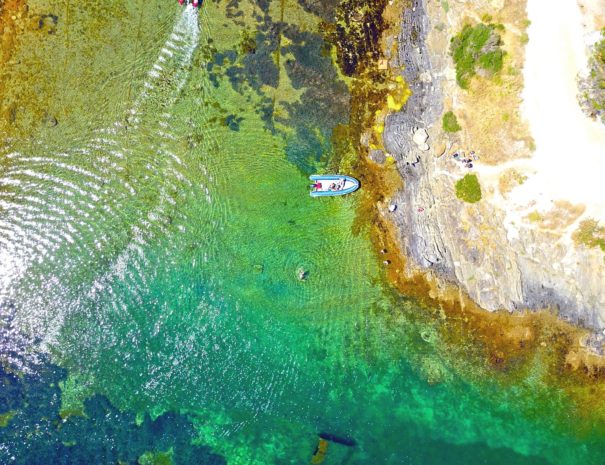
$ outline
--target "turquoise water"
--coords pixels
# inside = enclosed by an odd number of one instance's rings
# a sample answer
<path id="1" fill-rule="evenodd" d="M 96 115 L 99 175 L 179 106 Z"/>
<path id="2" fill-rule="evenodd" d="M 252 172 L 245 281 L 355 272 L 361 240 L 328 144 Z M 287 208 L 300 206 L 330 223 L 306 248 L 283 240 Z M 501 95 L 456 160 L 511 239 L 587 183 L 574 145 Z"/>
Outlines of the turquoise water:
<path id="1" fill-rule="evenodd" d="M 315 28 L 319 18 L 294 2 L 287 2 L 280 49 L 273 19 L 281 4 L 209 2 L 199 13 L 167 2 L 122 5 L 117 2 L 75 11 L 60 1 L 49 6 L 60 13 L 56 32 L 36 49 L 21 46 L 11 72 L 27 76 L 23 85 L 37 86 L 36 100 L 25 109 L 35 115 L 36 104 L 57 115 L 58 125 L 38 124 L 35 118 L 18 117 L 0 155 L 0 297 L 5 323 L 1 332 L 4 357 L 2 411 L 15 412 L 2 434 L 1 463 L 30 463 L 59 456 L 67 463 L 134 463 L 145 452 L 165 452 L 172 447 L 174 463 L 212 463 L 220 456 L 230 464 L 308 463 L 321 430 L 355 438 L 356 448 L 331 445 L 325 463 L 439 464 L 444 463 L 603 463 L 605 451 L 597 431 L 574 433 L 570 403 L 563 393 L 541 381 L 539 359 L 524 379 L 509 384 L 460 374 L 437 335 L 448 323 L 388 287 L 366 232 L 352 233 L 360 195 L 330 199 L 309 198 L 307 171 L 326 168 L 331 156 L 330 134 L 335 124 L 348 121 L 348 90 Z M 243 30 L 251 30 L 256 53 L 245 52 Z M 23 40 L 40 40 L 35 31 L 26 33 Z M 273 61 L 274 50 L 281 50 L 279 67 Z M 309 273 L 303 282 L 296 277 L 301 268 Z M 30 437 L 31 443 L 25 447 L 18 437 Z M 31 15 L 44 7 L 33 4 Z"/>

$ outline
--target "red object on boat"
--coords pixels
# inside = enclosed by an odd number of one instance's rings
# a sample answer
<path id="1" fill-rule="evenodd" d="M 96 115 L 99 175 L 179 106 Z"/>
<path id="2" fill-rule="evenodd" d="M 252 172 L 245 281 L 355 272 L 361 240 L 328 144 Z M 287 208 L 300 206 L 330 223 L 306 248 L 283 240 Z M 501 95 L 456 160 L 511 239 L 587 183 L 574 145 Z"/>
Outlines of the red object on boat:
<path id="1" fill-rule="evenodd" d="M 199 1 L 197 0 L 192 0 L 192 4 L 194 8 L 195 7 L 197 8 L 199 5 Z"/>
<path id="2" fill-rule="evenodd" d="M 181 6 L 182 5 L 184 4 L 184 0 L 178 0 L 178 2 Z"/>

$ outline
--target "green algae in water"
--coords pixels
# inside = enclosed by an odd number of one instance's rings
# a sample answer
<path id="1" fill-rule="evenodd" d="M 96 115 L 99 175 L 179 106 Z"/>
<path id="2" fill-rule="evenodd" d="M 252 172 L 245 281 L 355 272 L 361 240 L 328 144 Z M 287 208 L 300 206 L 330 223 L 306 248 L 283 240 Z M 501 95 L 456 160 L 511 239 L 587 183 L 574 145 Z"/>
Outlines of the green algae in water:
<path id="1" fill-rule="evenodd" d="M 137 461 L 138 465 L 175 465 L 172 459 L 173 453 L 172 449 L 167 452 L 147 452 L 139 457 Z"/>
<path id="2" fill-rule="evenodd" d="M 3 405 L 8 404 L 17 413 L 6 427 L 0 428 L 0 463 L 13 463 L 17 465 L 29 465 L 33 463 L 120 463 L 133 464 L 148 452 L 169 451 L 176 463 L 193 463 L 199 465 L 225 465 L 224 459 L 210 451 L 207 447 L 191 444 L 195 434 L 192 424 L 182 415 L 169 413 L 152 420 L 146 414 L 140 423 L 135 423 L 135 415 L 131 412 L 121 412 L 114 407 L 103 396 L 95 395 L 84 401 L 84 416 L 61 419 L 58 400 L 60 392 L 58 386 L 65 378 L 66 372 L 48 362 L 44 355 L 35 361 L 35 373 L 30 371 L 33 367 L 31 361 L 20 367 L 27 370 L 18 377 L 0 364 L 0 382 L 3 387 L 1 401 Z M 6 336 L 5 328 L 0 328 L 1 336 Z"/>
<path id="3" fill-rule="evenodd" d="M 7 412 L 0 414 L 0 428 L 2 428 L 7 427 L 11 419 L 15 416 L 17 412 L 12 410 Z"/>
<path id="4" fill-rule="evenodd" d="M 86 380 L 76 375 L 72 374 L 66 380 L 59 382 L 59 387 L 61 391 L 61 406 L 59 414 L 63 420 L 71 416 L 85 416 L 84 401 L 94 393 L 91 388 L 91 384 L 90 380 Z"/>
<path id="5" fill-rule="evenodd" d="M 503 388 L 496 380 L 462 379 L 417 305 L 398 299 L 384 283 L 366 233 L 352 234 L 359 196 L 318 201 L 309 197 L 306 171 L 327 166 L 330 149 L 330 122 L 347 122 L 349 94 L 323 39 L 314 31 L 319 19 L 294 2 L 285 1 L 287 23 L 278 42 L 275 32 L 278 2 L 242 2 L 236 7 L 210 2 L 200 12 L 200 36 L 194 51 L 181 29 L 172 40 L 172 26 L 183 16 L 177 7 L 154 2 L 137 15 L 129 2 L 119 18 L 123 26 L 142 24 L 148 41 L 130 35 L 128 43 L 137 43 L 135 62 L 125 58 L 114 64 L 124 76 L 133 76 L 133 85 L 110 79 L 106 85 L 109 99 L 93 118 L 111 128 L 104 132 L 87 131 L 84 97 L 101 99 L 102 91 L 86 91 L 71 77 L 49 77 L 76 125 L 58 124 L 41 145 L 18 140 L 6 151 L 24 154 L 8 156 L 2 176 L 30 185 L 26 193 L 13 186 L 11 201 L 28 205 L 27 196 L 36 195 L 29 223 L 20 224 L 17 207 L 2 217 L 12 225 L 29 228 L 44 252 L 34 256 L 13 295 L 19 313 L 36 315 L 29 328 L 46 336 L 56 360 L 72 373 L 63 386 L 65 406 L 98 391 L 130 415 L 128 423 L 143 425 L 172 411 L 185 412 L 196 426 L 197 442 L 223 454 L 230 464 L 307 463 L 322 429 L 355 438 L 359 445 L 350 454 L 331 447 L 327 460 L 353 463 L 472 464 L 602 463 L 605 453 L 597 435 L 579 438 L 565 431 L 570 403 L 560 392 L 544 386 L 539 376 Z M 85 50 L 98 41 L 121 46 L 107 16 L 104 28 L 77 35 L 60 49 L 76 73 L 85 65 L 69 53 L 77 43 Z M 313 76 L 330 78 L 331 113 L 316 110 L 325 95 Z M 249 34 L 243 48 L 241 30 L 257 31 L 253 53 Z M 295 275 L 300 266 L 310 273 L 303 283 Z M 32 179 L 23 169 L 45 174 Z M 31 255 L 15 249 L 25 261 Z M 160 77 L 146 75 L 155 68 Z M 67 421 L 91 421 L 72 417 Z"/>

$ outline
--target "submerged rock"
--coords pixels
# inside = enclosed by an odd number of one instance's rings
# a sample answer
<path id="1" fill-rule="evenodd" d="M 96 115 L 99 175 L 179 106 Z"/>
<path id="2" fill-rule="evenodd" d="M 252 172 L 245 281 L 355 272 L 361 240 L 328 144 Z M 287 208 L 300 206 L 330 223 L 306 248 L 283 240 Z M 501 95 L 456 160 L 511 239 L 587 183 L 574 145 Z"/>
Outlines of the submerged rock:
<path id="1" fill-rule="evenodd" d="M 447 369 L 437 357 L 431 356 L 425 356 L 420 363 L 420 370 L 429 385 L 434 385 L 443 383 L 451 379 L 451 375 L 449 374 Z"/>
<path id="2" fill-rule="evenodd" d="M 55 34 L 56 32 L 58 21 L 59 19 L 57 15 L 51 14 L 44 14 L 39 17 L 38 22 L 38 29 L 45 32 L 49 34 Z"/>
<path id="3" fill-rule="evenodd" d="M 369 154 L 369 158 L 376 163 L 380 164 L 384 164 L 386 160 L 386 156 L 383 150 L 377 149 L 373 150 L 370 150 Z"/>
<path id="4" fill-rule="evenodd" d="M 49 128 L 50 128 L 54 127 L 58 125 L 58 120 L 54 116 L 47 113 L 43 117 L 42 121 L 45 126 Z"/>
<path id="5" fill-rule="evenodd" d="M 264 271 L 264 265 L 262 264 L 255 264 L 253 267 L 254 271 L 259 274 L 263 273 Z"/>
<path id="6" fill-rule="evenodd" d="M 101 395 L 95 394 L 84 401 L 84 416 L 60 417 L 61 394 L 59 384 L 66 379 L 66 371 L 41 358 L 34 374 L 23 373 L 16 375 L 19 370 L 13 366 L 0 366 L 0 383 L 3 387 L 3 394 L 0 398 L 0 408 L 14 412 L 11 419 L 0 428 L 0 464 L 28 465 L 38 463 L 52 464 L 67 463 L 144 463 L 138 458 L 145 457 L 149 449 L 170 451 L 175 463 L 193 463 L 203 465 L 225 465 L 227 460 L 216 454 L 208 446 L 192 444 L 196 434 L 195 427 L 187 417 L 178 413 L 164 413 L 154 419 L 145 413 L 137 425 L 135 413 L 127 410 L 119 410 Z"/>

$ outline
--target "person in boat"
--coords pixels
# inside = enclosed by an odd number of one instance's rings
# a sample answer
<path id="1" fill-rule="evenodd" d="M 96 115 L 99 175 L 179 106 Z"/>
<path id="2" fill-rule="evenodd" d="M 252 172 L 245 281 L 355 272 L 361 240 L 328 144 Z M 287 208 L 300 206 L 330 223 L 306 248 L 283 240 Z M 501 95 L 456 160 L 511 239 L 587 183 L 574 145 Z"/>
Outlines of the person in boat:
<path id="1" fill-rule="evenodd" d="M 318 181 L 311 185 L 311 187 L 315 190 L 321 190 L 322 186 L 322 183 Z"/>
<path id="2" fill-rule="evenodd" d="M 344 179 L 337 182 L 330 184 L 329 189 L 329 190 L 334 191 L 338 191 L 343 189 L 345 182 L 345 180 Z"/>

